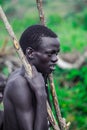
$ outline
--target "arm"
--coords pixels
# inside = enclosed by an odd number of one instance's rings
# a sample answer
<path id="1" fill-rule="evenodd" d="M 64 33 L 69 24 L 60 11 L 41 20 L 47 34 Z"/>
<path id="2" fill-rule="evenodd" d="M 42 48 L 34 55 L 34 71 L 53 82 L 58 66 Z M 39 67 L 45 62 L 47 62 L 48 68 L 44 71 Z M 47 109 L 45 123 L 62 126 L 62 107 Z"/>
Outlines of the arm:
<path id="1" fill-rule="evenodd" d="M 8 94 L 9 98 L 9 99 L 11 102 L 14 108 L 14 110 L 18 123 L 20 130 L 33 130 L 34 117 L 34 113 L 32 105 L 32 101 L 31 97 L 32 99 L 31 93 L 25 80 L 26 79 L 20 78 L 16 78 L 15 82 L 9 85 L 13 86 L 12 87 L 11 86 Z"/>
<path id="2" fill-rule="evenodd" d="M 45 88 L 45 84 L 42 74 L 37 72 L 37 71 L 34 67 L 33 70 L 33 75 L 32 79 L 28 78 L 30 77 L 26 75 L 27 80 L 30 85 L 32 90 L 34 91 L 36 98 L 36 103 L 37 101 L 36 106 L 36 114 L 35 119 L 34 130 L 47 130 L 48 129 L 47 124 L 47 110 L 46 101 L 47 97 Z"/>
<path id="3" fill-rule="evenodd" d="M 40 96 L 40 94 L 36 96 L 37 103 L 36 110 L 36 114 L 35 121 L 34 130 L 47 130 L 48 129 L 47 126 L 47 111 L 46 102 L 46 98 L 42 93 Z"/>

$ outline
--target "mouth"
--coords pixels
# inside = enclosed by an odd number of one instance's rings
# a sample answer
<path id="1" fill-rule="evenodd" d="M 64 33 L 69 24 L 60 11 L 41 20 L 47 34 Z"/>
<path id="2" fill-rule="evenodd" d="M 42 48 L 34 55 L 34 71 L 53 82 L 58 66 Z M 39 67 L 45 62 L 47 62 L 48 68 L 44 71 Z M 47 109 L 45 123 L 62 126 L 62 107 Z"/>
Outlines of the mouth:
<path id="1" fill-rule="evenodd" d="M 49 67 L 51 71 L 54 71 L 55 69 L 55 65 L 50 65 Z"/>

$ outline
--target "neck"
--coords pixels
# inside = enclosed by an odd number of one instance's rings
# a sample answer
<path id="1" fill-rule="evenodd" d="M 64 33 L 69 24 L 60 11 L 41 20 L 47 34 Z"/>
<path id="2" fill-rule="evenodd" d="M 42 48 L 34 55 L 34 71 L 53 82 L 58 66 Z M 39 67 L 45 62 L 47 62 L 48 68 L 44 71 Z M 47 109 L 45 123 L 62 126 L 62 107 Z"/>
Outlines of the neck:
<path id="1" fill-rule="evenodd" d="M 47 74 L 42 74 L 44 78 L 45 84 L 47 84 L 47 80 L 48 76 Z"/>

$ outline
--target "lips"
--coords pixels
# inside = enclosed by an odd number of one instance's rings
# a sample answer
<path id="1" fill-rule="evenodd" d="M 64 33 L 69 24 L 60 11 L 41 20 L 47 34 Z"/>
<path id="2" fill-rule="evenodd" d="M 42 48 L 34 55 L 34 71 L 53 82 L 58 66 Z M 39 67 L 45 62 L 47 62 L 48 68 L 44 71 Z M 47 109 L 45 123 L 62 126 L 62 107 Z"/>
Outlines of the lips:
<path id="1" fill-rule="evenodd" d="M 49 67 L 51 71 L 54 71 L 55 69 L 55 65 L 50 65 Z"/>

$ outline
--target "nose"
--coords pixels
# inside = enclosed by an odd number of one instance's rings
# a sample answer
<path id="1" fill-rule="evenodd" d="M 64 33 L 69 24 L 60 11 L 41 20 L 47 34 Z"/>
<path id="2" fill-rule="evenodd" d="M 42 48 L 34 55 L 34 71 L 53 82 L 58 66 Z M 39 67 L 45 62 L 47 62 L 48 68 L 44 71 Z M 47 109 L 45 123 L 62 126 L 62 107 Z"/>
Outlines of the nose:
<path id="1" fill-rule="evenodd" d="M 58 56 L 55 54 L 53 54 L 51 58 L 51 62 L 56 63 L 58 60 Z"/>

